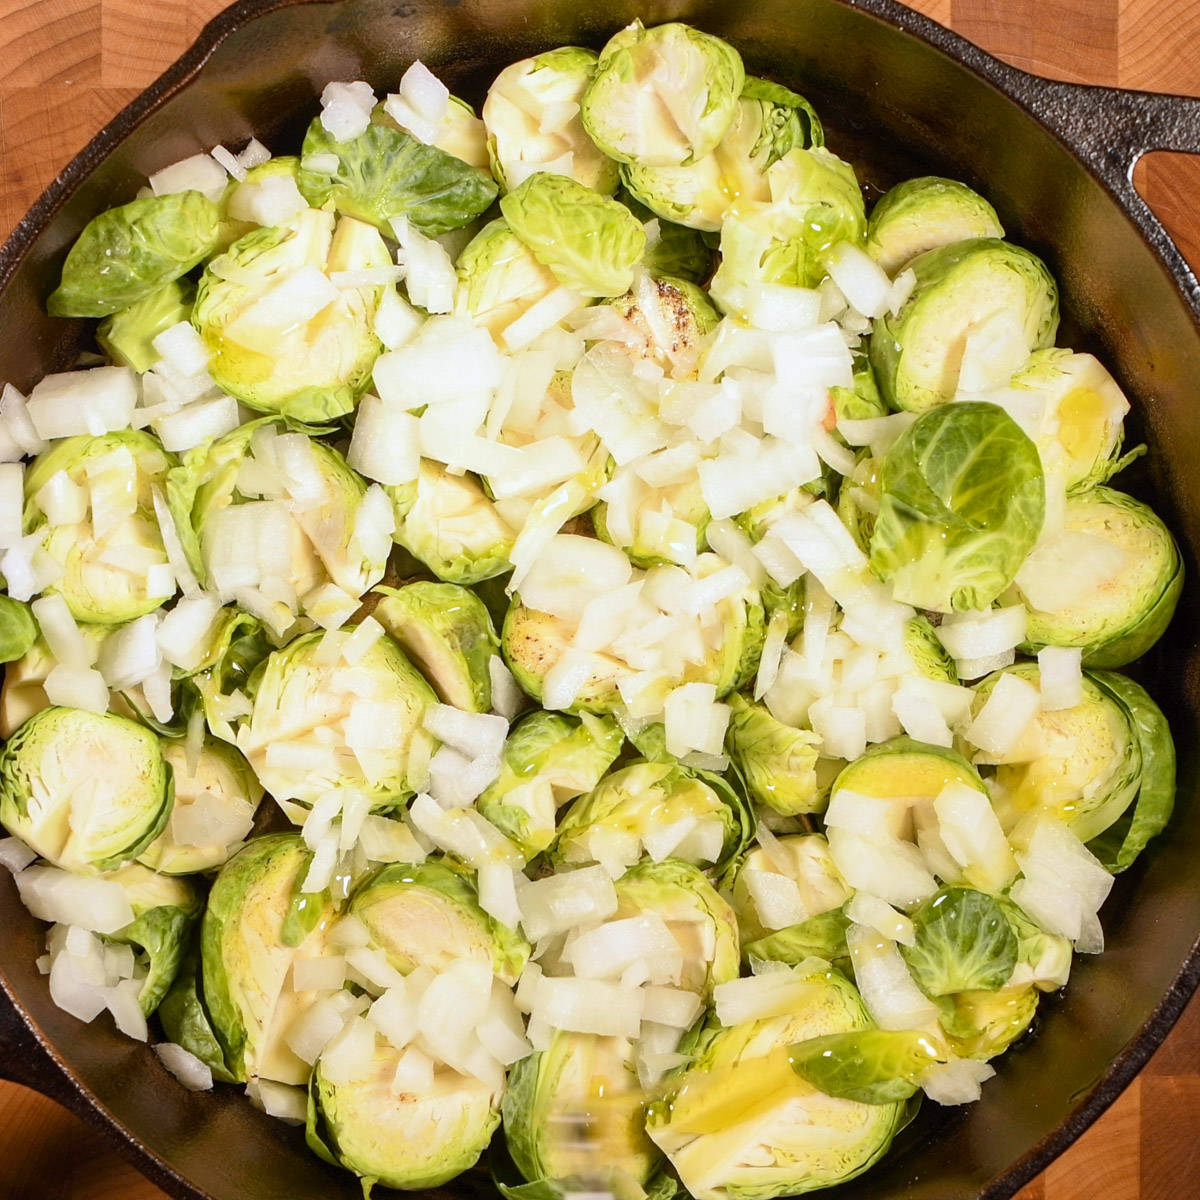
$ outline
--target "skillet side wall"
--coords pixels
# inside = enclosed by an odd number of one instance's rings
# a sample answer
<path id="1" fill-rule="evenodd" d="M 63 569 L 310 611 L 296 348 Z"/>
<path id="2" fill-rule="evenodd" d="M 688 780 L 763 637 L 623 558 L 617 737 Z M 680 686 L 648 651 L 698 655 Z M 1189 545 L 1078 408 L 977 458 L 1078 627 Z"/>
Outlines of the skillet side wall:
<path id="1" fill-rule="evenodd" d="M 87 342 L 87 324 L 51 320 L 42 309 L 67 247 L 91 214 L 131 198 L 148 173 L 200 149 L 257 135 L 276 151 L 297 147 L 325 80 L 367 78 L 379 89 L 393 89 L 401 66 L 420 56 L 459 93 L 476 102 L 498 67 L 532 52 L 571 42 L 596 46 L 637 15 L 647 24 L 681 18 L 727 37 L 742 50 L 749 68 L 809 94 L 830 127 L 830 144 L 879 188 L 903 176 L 935 171 L 974 183 L 996 206 L 1012 238 L 1043 255 L 1062 286 L 1064 310 L 1073 318 L 1059 340 L 1100 354 L 1135 400 L 1152 458 L 1119 485 L 1149 493 L 1183 545 L 1190 578 L 1173 631 L 1138 672 L 1171 718 L 1181 757 L 1180 796 L 1171 830 L 1116 887 L 1103 916 L 1110 949 L 1099 959 L 1078 959 L 1065 997 L 1044 1003 L 1037 1036 L 1006 1054 L 981 1103 L 966 1109 L 928 1108 L 881 1165 L 831 1195 L 878 1200 L 959 1200 L 988 1186 L 988 1197 L 1008 1196 L 1034 1167 L 1005 1171 L 1055 1130 L 1123 1051 L 1132 1069 L 1162 1039 L 1169 1021 L 1138 1047 L 1128 1047 L 1175 979 L 1200 927 L 1200 824 L 1196 811 L 1196 754 L 1200 685 L 1196 639 L 1196 547 L 1200 546 L 1200 429 L 1193 395 L 1200 372 L 1200 334 L 1169 273 L 1125 213 L 1064 147 L 998 90 L 937 50 L 838 0 L 756 0 L 754 4 L 554 3 L 549 0 L 469 0 L 293 5 L 251 20 L 222 43 L 196 79 L 158 107 L 74 193 L 41 234 L 0 299 L 0 377 L 27 388 L 46 370 L 63 368 Z M 54 1007 L 35 968 L 42 928 L 20 908 L 10 877 L 0 872 L 0 973 L 72 1072 L 131 1137 L 191 1184 L 156 1171 L 161 1183 L 180 1196 L 315 1198 L 358 1197 L 358 1184 L 307 1154 L 297 1133 L 253 1110 L 231 1088 L 197 1096 L 181 1090 L 144 1048 L 119 1037 L 103 1018 L 87 1028 Z M 472 1174 L 438 1192 L 448 1197 L 494 1192 L 485 1177 Z M 1104 1085 L 1105 1103 L 1120 1090 Z"/>

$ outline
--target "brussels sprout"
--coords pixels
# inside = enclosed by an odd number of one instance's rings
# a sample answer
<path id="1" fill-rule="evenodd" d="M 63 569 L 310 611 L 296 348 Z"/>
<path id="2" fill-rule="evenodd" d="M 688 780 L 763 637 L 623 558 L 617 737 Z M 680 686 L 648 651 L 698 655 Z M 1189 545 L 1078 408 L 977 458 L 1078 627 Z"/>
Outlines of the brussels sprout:
<path id="1" fill-rule="evenodd" d="M 129 944 L 140 949 L 146 973 L 139 995 L 139 1003 L 144 1015 L 148 1016 L 156 1010 L 175 980 L 191 938 L 191 934 L 203 908 L 203 896 L 195 882 L 159 874 L 137 863 L 131 863 L 107 877 L 123 888 L 134 914 L 134 922 L 112 935 L 110 941 Z"/>
<path id="2" fill-rule="evenodd" d="M 86 225 L 66 256 L 59 286 L 47 300 L 47 309 L 51 315 L 65 317 L 102 317 L 125 309 L 184 275 L 210 255 L 217 246 L 219 214 L 215 204 L 198 191 L 188 191 L 160 196 L 149 196 L 103 212 Z"/>
<path id="3" fill-rule="evenodd" d="M 947 785 L 956 783 L 984 792 L 988 791 L 976 769 L 957 750 L 921 742 L 906 736 L 897 736 L 869 747 L 863 756 L 844 767 L 833 785 L 831 796 L 844 789 L 860 794 L 883 799 L 902 799 L 910 801 L 936 798 Z"/>
<path id="4" fill-rule="evenodd" d="M 785 816 L 820 811 L 826 802 L 817 784 L 816 765 L 821 739 L 810 730 L 795 729 L 776 719 L 763 705 L 751 702 L 738 693 L 727 698 L 733 712 L 726 732 L 726 750 L 740 771 L 753 800 Z"/>
<path id="5" fill-rule="evenodd" d="M 528 714 L 511 730 L 503 750 L 501 772 L 477 800 L 476 808 L 514 842 L 530 860 L 549 846 L 554 837 L 557 810 L 568 801 L 593 789 L 619 754 L 625 737 L 613 720 L 585 714 L 581 719 L 541 710 Z"/>
<path id="6" fill-rule="evenodd" d="M 633 271 L 645 248 L 646 236 L 643 228 L 625 206 L 582 185 L 567 176 L 537 173 L 500 199 L 501 213 L 516 235 L 528 246 L 536 258 L 551 270 L 560 283 L 584 296 L 597 297 L 617 296 L 627 292 L 633 281 Z"/>
<path id="7" fill-rule="evenodd" d="M 918 672 L 927 678 L 942 682 L 955 684 L 959 682 L 953 661 L 937 636 L 933 625 L 925 615 L 917 615 L 906 622 L 904 630 L 904 646 Z"/>
<path id="8" fill-rule="evenodd" d="M 720 39 L 678 22 L 647 29 L 637 20 L 611 38 L 601 52 L 596 71 L 581 101 L 582 125 L 598 147 L 610 157 L 624 163 L 663 167 L 690 164 L 715 149 L 733 120 L 746 77 L 739 52 Z"/>
<path id="9" fill-rule="evenodd" d="M 743 939 L 743 957 L 748 964 L 756 960 L 781 962 L 794 966 L 811 957 L 819 958 L 831 962 L 841 959 L 850 960 L 846 933 L 851 923 L 842 907 L 809 918 L 802 922 L 748 942 Z"/>
<path id="10" fill-rule="evenodd" d="M 644 568 L 674 563 L 682 565 L 695 560 L 695 555 L 707 548 L 705 530 L 711 518 L 703 499 L 698 479 L 694 478 L 680 483 L 652 488 L 642 484 L 639 490 L 643 492 L 633 515 L 636 523 L 629 532 L 632 536 L 619 536 L 609 522 L 609 504 L 602 500 L 591 511 L 592 527 L 598 539 L 621 548 L 635 565 Z M 636 479 L 636 467 L 617 467 L 612 476 L 618 487 L 625 480 Z M 670 519 L 664 519 L 664 505 L 670 508 Z"/>
<path id="11" fill-rule="evenodd" d="M 6 595 L 0 595 L 0 662 L 9 663 L 22 659 L 31 650 L 39 636 L 38 627 L 27 604 L 17 601 Z M 8 736 L 11 729 L 2 735 Z"/>
<path id="12" fill-rule="evenodd" d="M 1019 988 L 1029 984 L 1042 991 L 1053 991 L 1065 985 L 1068 979 L 1075 947 L 1070 939 L 1044 931 L 1008 897 L 996 897 L 1017 939 L 1018 945 L 1017 965 L 1008 983 L 1008 988 Z"/>
<path id="13" fill-rule="evenodd" d="M 1037 988 L 1027 986 L 1006 986 L 994 991 L 969 991 L 945 998 L 937 1004 L 942 1013 L 940 1018 L 950 1048 L 957 1057 L 985 1061 L 1003 1052 L 1027 1030 L 1036 1014 L 1039 997 Z M 1068 942 L 1068 955 L 1072 952 Z"/>
<path id="14" fill-rule="evenodd" d="M 634 163 L 623 166 L 620 172 L 628 190 L 660 218 L 704 231 L 718 232 L 731 206 L 747 201 L 768 202 L 771 193 L 766 180 L 766 170 L 793 148 L 823 145 L 823 132 L 816 114 L 802 97 L 777 84 L 747 76 L 730 125 L 715 150 L 685 166 L 652 166 Z"/>
<path id="15" fill-rule="evenodd" d="M 193 770 L 189 769 L 189 749 L 180 741 L 167 742 L 163 748 L 164 758 L 174 773 L 174 802 L 170 819 L 162 834 L 139 855 L 138 862 L 166 875 L 181 875 L 217 869 L 249 834 L 264 792 L 248 763 L 234 747 L 208 738 L 198 747 Z"/>
<path id="16" fill-rule="evenodd" d="M 1063 529 L 1039 544 L 1017 573 L 1013 591 L 1029 610 L 1023 650 L 1030 654 L 1047 645 L 1081 647 L 1085 666 L 1119 668 L 1146 653 L 1164 633 L 1175 611 L 1183 583 L 1183 562 L 1169 530 L 1149 507 L 1127 495 L 1098 486 L 1089 492 L 1068 498 Z"/>
<path id="17" fill-rule="evenodd" d="M 447 107 L 433 143 L 437 148 L 471 166 L 485 171 L 490 170 L 486 126 L 469 103 L 452 94 L 448 100 Z"/>
<path id="18" fill-rule="evenodd" d="M 1044 404 L 1039 423 L 1044 431 L 1035 438 L 1047 470 L 1061 477 L 1069 493 L 1085 491 L 1108 480 L 1144 450 L 1143 446 L 1122 457 L 1123 419 L 1130 407 L 1122 390 L 1102 364 L 1093 356 L 1055 347 L 1034 351 L 1028 364 L 1013 376 L 1010 387 L 1017 392 L 1031 392 Z"/>
<path id="19" fill-rule="evenodd" d="M 910 264 L 916 276 L 916 286 L 897 314 L 878 318 L 870 343 L 870 356 L 882 394 L 894 408 L 921 413 L 952 400 L 958 388 L 958 378 L 967 337 L 980 325 L 1007 311 L 1020 326 L 1029 352 L 1053 345 L 1059 319 L 1057 285 L 1042 262 L 1030 252 L 996 238 L 979 238 L 944 246 L 920 255 Z"/>
<path id="20" fill-rule="evenodd" d="M 456 584 L 415 582 L 398 589 L 379 586 L 373 593 L 381 597 L 371 613 L 416 665 L 444 702 L 468 712 L 487 713 L 492 707 L 490 661 L 496 655 L 499 641 L 486 607 L 474 593 Z"/>
<path id="21" fill-rule="evenodd" d="M 391 808 L 413 795 L 407 773 L 409 752 L 427 709 L 437 702 L 434 691 L 390 638 L 379 637 L 352 668 L 322 646 L 323 633 L 303 635 L 269 656 L 251 681 L 253 708 L 248 724 L 239 731 L 238 742 L 262 784 L 276 799 L 311 804 L 331 788 L 354 787 L 369 795 L 375 808 Z M 369 697 L 355 694 L 369 686 Z M 346 685 L 353 679 L 355 692 Z"/>
<path id="22" fill-rule="evenodd" d="M 827 1034 L 794 1044 L 789 1050 L 789 1062 L 798 1076 L 827 1095 L 865 1104 L 888 1104 L 904 1100 L 918 1089 L 922 1075 L 935 1063 L 948 1061 L 946 1051 L 921 1032 L 868 1029 L 851 1032 Z"/>
<path id="23" fill-rule="evenodd" d="M 457 260 L 457 273 L 460 283 L 456 303 L 457 309 L 484 326 L 496 337 L 532 306 L 558 288 L 558 280 L 549 267 L 543 265 L 503 218 L 497 218 L 486 225 L 464 248 Z"/>
<path id="24" fill-rule="evenodd" d="M 330 208 L 349 217 L 373 224 L 383 235 L 393 236 L 392 221 L 404 217 L 423 234 L 433 236 L 468 224 L 488 208 L 497 195 L 497 186 L 487 171 L 471 166 L 452 154 L 423 143 L 397 128 L 378 109 L 374 120 L 361 135 L 341 142 L 326 130 L 318 118 L 311 123 L 304 140 L 296 185 L 313 208 Z M 316 169 L 313 162 L 325 168 L 332 157 L 338 163 L 332 170 Z"/>
<path id="25" fill-rule="evenodd" d="M 863 552 L 869 554 L 870 544 L 879 507 L 880 473 L 881 462 L 864 449 L 859 452 L 853 473 L 845 478 L 837 493 L 836 509 L 840 519 Z"/>
<path id="26" fill-rule="evenodd" d="M 124 430 L 97 436 L 81 435 L 60 440 L 37 457 L 25 472 L 25 532 L 44 532 L 44 550 L 64 567 L 63 575 L 44 590 L 61 593 L 76 621 L 110 624 L 122 623 L 157 609 L 174 592 L 174 584 L 152 586 L 146 572 L 149 566 L 167 567 L 167 559 L 153 507 L 152 488 L 160 486 L 171 460 L 151 434 L 137 430 Z M 50 527 L 36 499 L 42 486 L 63 471 L 72 484 L 89 490 L 90 504 L 88 517 L 80 523 Z"/>
<path id="27" fill-rule="evenodd" d="M 253 230 L 208 264 L 201 279 L 192 319 L 210 353 L 209 371 L 219 386 L 258 412 L 280 413 L 294 421 L 325 421 L 351 412 L 366 386 L 381 345 L 374 333 L 374 318 L 383 290 L 382 284 L 337 288 L 327 277 L 333 273 L 391 267 L 392 259 L 379 233 L 363 222 L 346 218 L 335 221 L 334 213 L 308 209 L 278 226 Z"/>
<path id="28" fill-rule="evenodd" d="M 736 913 L 698 868 L 677 859 L 668 859 L 661 862 L 643 860 L 630 868 L 614 884 L 619 905 L 614 920 L 651 912 L 662 919 L 683 952 L 683 967 L 679 987 L 697 994 L 709 1003 L 713 988 L 739 976 L 739 936 Z"/>
<path id="29" fill-rule="evenodd" d="M 635 283 L 635 289 L 609 303 L 646 339 L 646 356 L 672 372 L 676 379 L 694 374 L 705 339 L 720 321 L 720 317 L 701 288 L 682 279 L 646 275 Z"/>
<path id="30" fill-rule="evenodd" d="M 214 1035 L 221 1046 L 226 1072 L 240 1083 L 259 1076 L 289 1084 L 305 1084 L 311 1068 L 295 1056 L 282 1037 L 288 1021 L 302 1015 L 307 1002 L 290 987 L 289 975 L 299 948 L 323 944 L 325 931 L 335 915 L 328 893 L 308 894 L 301 891 L 312 858 L 299 835 L 279 834 L 254 839 L 221 868 L 209 896 L 201 930 L 201 992 Z"/>
<path id="31" fill-rule="evenodd" d="M 251 677 L 273 648 L 260 621 L 235 606 L 220 609 L 194 670 L 184 673 L 188 686 L 198 694 L 210 733 L 226 742 L 235 743 L 236 734 L 231 722 L 238 716 L 248 714 L 249 706 L 246 696 Z"/>
<path id="32" fill-rule="evenodd" d="M 830 392 L 834 402 L 835 417 L 839 420 L 862 420 L 888 416 L 888 410 L 880 394 L 875 374 L 866 354 L 856 353 L 853 357 L 853 388 L 831 387 Z"/>
<path id="33" fill-rule="evenodd" d="M 26 721 L 36 713 L 51 706 L 43 685 L 50 672 L 58 663 L 43 639 L 39 635 L 25 654 L 6 666 L 0 696 L 0 737 L 7 739 Z M 100 626 L 81 626 L 85 637 L 98 651 L 98 645 L 107 629 Z"/>
<path id="34" fill-rule="evenodd" d="M 84 873 L 110 871 L 136 858 L 162 832 L 172 807 L 173 785 L 156 734 L 123 717 L 54 706 L 32 715 L 0 750 L 0 820 L 9 832 L 19 837 L 45 859 L 66 870 Z"/>
<path id="35" fill-rule="evenodd" d="M 474 475 L 452 476 L 444 466 L 422 459 L 416 482 L 386 489 L 393 501 L 396 523 L 394 540 L 431 570 L 440 580 L 469 585 L 506 573 L 512 568 L 508 558 L 517 533 L 506 523 Z"/>
<path id="36" fill-rule="evenodd" d="M 640 858 L 643 846 L 655 861 L 669 856 L 720 871 L 742 851 L 752 833 L 754 816 L 721 776 L 693 771 L 670 763 L 638 762 L 609 774 L 592 791 L 573 802 L 559 824 L 557 835 L 548 852 L 548 860 L 557 868 L 612 860 L 632 864 Z"/>
<path id="37" fill-rule="evenodd" d="M 838 909 L 850 898 L 851 892 L 834 865 L 826 838 L 820 834 L 798 834 L 779 838 L 771 853 L 760 847 L 750 850 L 739 864 L 732 891 L 743 942 L 757 942 L 768 937 L 780 927 L 767 919 L 770 914 L 760 911 L 758 898 L 764 894 L 758 883 L 762 876 L 781 877 L 795 885 L 789 890 L 795 904 L 803 913 L 802 919 L 784 930 L 797 929 L 811 918 L 826 914 Z M 834 928 L 808 930 L 806 934 L 831 933 L 844 944 L 844 923 L 839 934 Z M 763 880 L 768 885 L 781 883 L 778 878 Z M 788 865 L 786 874 L 782 868 L 785 860 Z M 775 954 L 757 956 L 776 958 Z M 771 886 L 769 895 L 778 890 Z"/>
<path id="38" fill-rule="evenodd" d="M 1071 708 L 1040 711 L 1016 746 L 997 764 L 992 756 L 977 753 L 975 762 L 994 765 L 989 791 L 1004 830 L 1011 831 L 1026 812 L 1047 811 L 1065 822 L 1080 840 L 1087 842 L 1104 832 L 1129 808 L 1137 794 L 1145 767 L 1142 755 L 1142 744 L 1129 709 L 1120 696 L 1104 684 L 1104 675 L 1084 673 L 1082 702 Z M 1041 677 L 1036 663 L 1020 663 L 985 678 L 974 687 L 981 706 L 1003 674 L 1012 674 L 1037 686 Z"/>
<path id="39" fill-rule="evenodd" d="M 200 995 L 199 978 L 200 966 L 198 952 L 192 951 L 181 960 L 175 979 L 156 1011 L 167 1040 L 184 1048 L 209 1067 L 216 1081 L 232 1083 L 237 1081 L 225 1066 L 224 1053 L 213 1029 L 211 1020 Z"/>
<path id="40" fill-rule="evenodd" d="M 306 1138 L 309 1148 L 326 1161 L 360 1174 L 366 1196 L 375 1184 L 410 1190 L 438 1187 L 475 1165 L 500 1121 L 499 1098 L 486 1083 L 449 1069 L 437 1070 L 432 1086 L 423 1092 L 395 1091 L 393 1083 L 402 1051 L 377 1039 L 373 1068 L 367 1078 L 349 1083 L 332 1083 L 319 1058 L 310 1084 Z"/>
<path id="41" fill-rule="evenodd" d="M 598 57 L 593 51 L 576 47 L 564 47 L 510 64 L 493 80 L 482 109 L 493 173 L 505 191 L 519 186 L 529 174 L 541 170 L 567 175 L 587 188 L 611 196 L 618 184 L 618 164 L 601 152 L 586 133 L 579 115 L 579 104 L 592 77 Z"/>
<path id="42" fill-rule="evenodd" d="M 607 1183 L 629 1180 L 645 1185 L 662 1157 L 645 1133 L 643 1112 L 644 1096 L 637 1083 L 631 1043 L 626 1039 L 557 1031 L 546 1049 L 522 1059 L 512 1066 L 502 1108 L 506 1146 L 518 1170 L 529 1181 L 567 1180 L 575 1176 L 595 1177 L 598 1163 Z"/>
<path id="43" fill-rule="evenodd" d="M 870 544 L 870 568 L 877 577 L 891 585 L 895 599 L 918 608 L 943 612 L 986 608 L 1006 589 L 1017 573 L 1041 531 L 1045 507 L 1044 476 L 1035 445 L 1004 410 L 989 403 L 962 402 L 931 410 L 912 424 L 888 451 L 881 470 L 881 496 Z"/>
<path id="44" fill-rule="evenodd" d="M 894 186 L 876 204 L 870 216 L 866 250 L 890 276 L 918 255 L 949 244 L 976 238 L 1003 238 L 1004 231 L 992 206 L 981 196 L 959 181 L 932 176 L 925 176 L 906 180 Z"/>
<path id="45" fill-rule="evenodd" d="M 139 300 L 105 318 L 96 331 L 97 342 L 114 364 L 131 367 L 140 373 L 148 371 L 162 357 L 152 344 L 154 338 L 167 329 L 190 319 L 195 297 L 195 285 L 188 280 L 178 279 L 170 282 Z"/>
<path id="46" fill-rule="evenodd" d="M 914 912 L 915 943 L 901 946 L 901 952 L 916 982 L 927 995 L 933 998 L 973 990 L 996 991 L 1010 978 L 1018 958 L 1018 941 L 998 901 L 986 893 L 966 887 L 944 887 Z"/>
<path id="47" fill-rule="evenodd" d="M 647 1126 L 648 1135 L 667 1155 L 688 1192 L 699 1200 L 763 1200 L 817 1189 L 857 1177 L 881 1157 L 907 1117 L 904 1103 L 866 1104 L 826 1096 L 793 1072 L 787 1047 L 827 1034 L 860 1032 L 870 1028 L 870 1019 L 854 987 L 837 971 L 807 975 L 792 1013 L 724 1028 L 712 1017 L 698 1038 L 691 1067 L 671 1080 L 668 1097 L 650 1107 Z"/>
<path id="48" fill-rule="evenodd" d="M 721 228 L 721 264 L 713 278 L 710 293 L 714 302 L 727 314 L 742 311 L 744 286 L 759 281 L 814 288 L 825 275 L 824 254 L 840 241 L 861 242 L 866 226 L 864 203 L 852 166 L 823 148 L 805 149 L 796 147 L 767 170 L 770 201 L 739 201 L 728 214 Z"/>

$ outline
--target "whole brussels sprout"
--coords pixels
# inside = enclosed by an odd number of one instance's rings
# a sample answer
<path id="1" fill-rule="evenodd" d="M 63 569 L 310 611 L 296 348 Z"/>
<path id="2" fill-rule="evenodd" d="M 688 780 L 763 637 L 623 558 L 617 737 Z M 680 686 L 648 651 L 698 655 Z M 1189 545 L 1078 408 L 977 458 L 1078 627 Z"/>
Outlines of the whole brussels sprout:
<path id="1" fill-rule="evenodd" d="M 489 173 L 434 145 L 426 145 L 397 127 L 379 108 L 364 133 L 343 142 L 328 132 L 318 118 L 310 124 L 302 148 L 297 184 L 302 195 L 314 208 L 330 208 L 348 217 L 373 224 L 383 235 L 393 236 L 392 221 L 405 217 L 419 231 L 431 237 L 468 224 L 488 208 L 498 191 Z"/>
<path id="2" fill-rule="evenodd" d="M 894 275 L 917 255 L 949 244 L 976 238 L 1003 238 L 1004 231 L 994 209 L 984 198 L 962 183 L 941 177 L 924 176 L 906 180 L 894 186 L 876 204 L 870 216 L 866 247 L 867 251 L 889 275 Z"/>
<path id="3" fill-rule="evenodd" d="M 390 637 L 379 637 L 351 669 L 322 648 L 323 633 L 303 635 L 269 656 L 251 681 L 253 710 L 237 741 L 263 786 L 278 800 L 293 800 L 309 806 L 332 788 L 351 787 L 366 793 L 377 808 L 392 808 L 413 795 L 407 772 L 409 752 L 426 710 L 438 701 L 433 690 Z M 358 696 L 347 687 L 346 669 L 350 669 L 359 689 L 370 686 L 370 696 Z"/>
<path id="4" fill-rule="evenodd" d="M 122 623 L 158 609 L 175 590 L 166 567 L 168 562 L 154 510 L 153 489 L 162 485 L 171 460 L 154 436 L 141 430 L 122 430 L 98 436 L 81 435 L 60 440 L 37 457 L 26 471 L 24 527 L 27 533 L 43 532 L 46 552 L 64 566 L 63 574 L 45 590 L 61 594 L 76 621 L 110 624 Z M 61 473 L 75 486 L 87 489 L 91 499 L 87 517 L 79 523 L 50 526 L 36 499 L 42 487 Z M 165 584 L 146 573 L 149 566 L 162 567 L 167 576 Z"/>
<path id="5" fill-rule="evenodd" d="M 486 224 L 459 254 L 456 267 L 460 285 L 456 302 L 457 308 L 485 327 L 496 337 L 530 308 L 558 287 L 558 280 L 549 267 L 543 265 L 502 217 Z"/>
<path id="6" fill-rule="evenodd" d="M 556 812 L 567 802 L 593 789 L 618 755 L 625 738 L 614 721 L 585 714 L 580 719 L 540 709 L 522 718 L 510 732 L 502 753 L 500 773 L 475 802 L 479 812 L 516 843 L 526 857 L 531 859 L 548 847 L 555 836 Z"/>
<path id="7" fill-rule="evenodd" d="M 598 56 L 591 50 L 567 46 L 510 64 L 493 81 L 482 109 L 493 173 L 503 189 L 514 190 L 531 172 L 546 171 L 567 175 L 582 185 L 606 196 L 614 193 L 618 183 L 618 164 L 600 151 L 585 131 L 579 113 L 580 102 L 593 74 Z"/>
<path id="8" fill-rule="evenodd" d="M 381 345 L 374 333 L 374 320 L 384 285 L 337 287 L 328 277 L 335 273 L 392 267 L 392 259 L 379 233 L 368 224 L 314 208 L 305 210 L 281 225 L 257 229 L 241 238 L 207 266 L 200 282 L 192 320 L 210 353 L 209 370 L 218 385 L 256 411 L 281 414 L 295 421 L 324 421 L 350 413 L 367 385 Z"/>
<path id="9" fill-rule="evenodd" d="M 777 84 L 747 76 L 732 121 L 715 150 L 686 166 L 657 167 L 634 163 L 624 165 L 620 172 L 628 190 L 660 218 L 703 231 L 718 232 L 731 206 L 744 201 L 766 202 L 770 199 L 766 170 L 793 148 L 823 145 L 823 132 L 817 115 L 802 97 Z"/>
<path id="10" fill-rule="evenodd" d="M 383 951 L 391 965 L 405 975 L 421 965 L 438 972 L 454 960 L 467 959 L 486 962 L 505 984 L 515 984 L 531 952 L 527 941 L 480 909 L 476 886 L 470 873 L 447 860 L 430 859 L 420 864 L 394 864 L 385 866 L 359 884 L 351 898 L 349 911 L 365 925 L 371 944 Z"/>
<path id="11" fill-rule="evenodd" d="M 96 334 L 98 344 L 114 364 L 131 367 L 140 373 L 148 371 L 162 357 L 152 344 L 154 338 L 167 329 L 190 319 L 195 297 L 195 285 L 185 278 L 170 282 L 101 321 Z"/>
<path id="12" fill-rule="evenodd" d="M 963 353 L 969 331 L 1006 309 L 1019 320 L 1029 352 L 1053 345 L 1059 318 L 1057 285 L 1042 261 L 1027 250 L 995 238 L 975 238 L 930 250 L 911 261 L 917 284 L 897 314 L 887 314 L 877 320 L 870 344 L 870 356 L 881 392 L 893 408 L 921 413 L 952 400 L 957 390 Z"/>
<path id="13" fill-rule="evenodd" d="M 818 785 L 816 767 L 821 738 L 810 730 L 793 728 L 776 719 L 764 706 L 735 693 L 727 699 L 733 711 L 726 733 L 726 749 L 739 770 L 753 800 L 785 816 L 820 811 L 827 800 Z"/>
<path id="14" fill-rule="evenodd" d="M 136 858 L 157 838 L 167 823 L 173 799 L 172 774 L 164 759 L 157 735 L 126 717 L 51 706 L 31 716 L 0 750 L 0 822 L 42 857 L 65 870 L 83 873 L 108 872 Z"/>
<path id="15" fill-rule="evenodd" d="M 1067 499 L 1063 530 L 1038 544 L 1017 573 L 1012 592 L 1029 609 L 1023 650 L 1030 654 L 1047 645 L 1080 647 L 1087 667 L 1120 667 L 1140 657 L 1159 640 L 1172 619 L 1183 584 L 1183 562 L 1169 530 L 1149 507 L 1131 497 L 1103 486 Z"/>
<path id="16" fill-rule="evenodd" d="M 724 41 L 678 22 L 645 29 L 638 20 L 610 39 L 601 52 L 595 73 L 581 100 L 581 115 L 585 131 L 604 153 L 620 162 L 662 167 L 689 164 L 714 150 L 732 122 L 746 77 L 739 53 Z"/>
<path id="17" fill-rule="evenodd" d="M 625 206 L 582 185 L 564 175 L 536 173 L 500 199 L 501 213 L 519 239 L 528 246 L 537 259 L 551 270 L 560 283 L 586 297 L 617 296 L 627 292 L 633 281 L 633 270 L 644 252 L 646 237 L 644 229 Z"/>
<path id="18" fill-rule="evenodd" d="M 103 317 L 129 307 L 186 274 L 215 251 L 218 240 L 219 211 L 212 201 L 196 190 L 158 196 L 148 196 L 101 213 L 87 224 L 67 254 L 60 284 L 47 300 L 47 309 L 52 315 L 67 317 Z"/>

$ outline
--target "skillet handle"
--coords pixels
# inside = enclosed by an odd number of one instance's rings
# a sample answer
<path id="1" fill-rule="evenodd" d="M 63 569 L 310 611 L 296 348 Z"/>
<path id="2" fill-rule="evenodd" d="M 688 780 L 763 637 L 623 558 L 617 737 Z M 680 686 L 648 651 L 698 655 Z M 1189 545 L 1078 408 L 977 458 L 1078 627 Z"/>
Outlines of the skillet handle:
<path id="1" fill-rule="evenodd" d="M 25 1023 L 4 984 L 0 978 L 0 1079 L 26 1086 L 72 1109 L 77 1106 L 78 1094 L 48 1048 L 40 1041 Z"/>

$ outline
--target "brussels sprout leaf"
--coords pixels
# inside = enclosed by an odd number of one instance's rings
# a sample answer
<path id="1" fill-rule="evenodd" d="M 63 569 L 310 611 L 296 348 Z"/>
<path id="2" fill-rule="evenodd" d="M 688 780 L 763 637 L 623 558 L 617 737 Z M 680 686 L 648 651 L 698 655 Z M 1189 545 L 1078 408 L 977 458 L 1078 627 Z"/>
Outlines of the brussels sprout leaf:
<path id="1" fill-rule="evenodd" d="M 945 887 L 920 906 L 913 918 L 917 938 L 912 946 L 901 946 L 901 952 L 919 986 L 929 996 L 935 998 L 970 990 L 997 990 L 1012 976 L 1018 954 L 1017 938 L 997 901 L 986 893 L 963 887 Z"/>
<path id="2" fill-rule="evenodd" d="M 788 1052 L 793 1070 L 802 1078 L 828 1095 L 867 1104 L 890 1104 L 905 1099 L 917 1090 L 921 1074 L 934 1064 L 947 1061 L 947 1056 L 923 1034 L 913 1031 L 891 1031 L 871 1029 L 825 1035 L 792 1045 Z"/>

